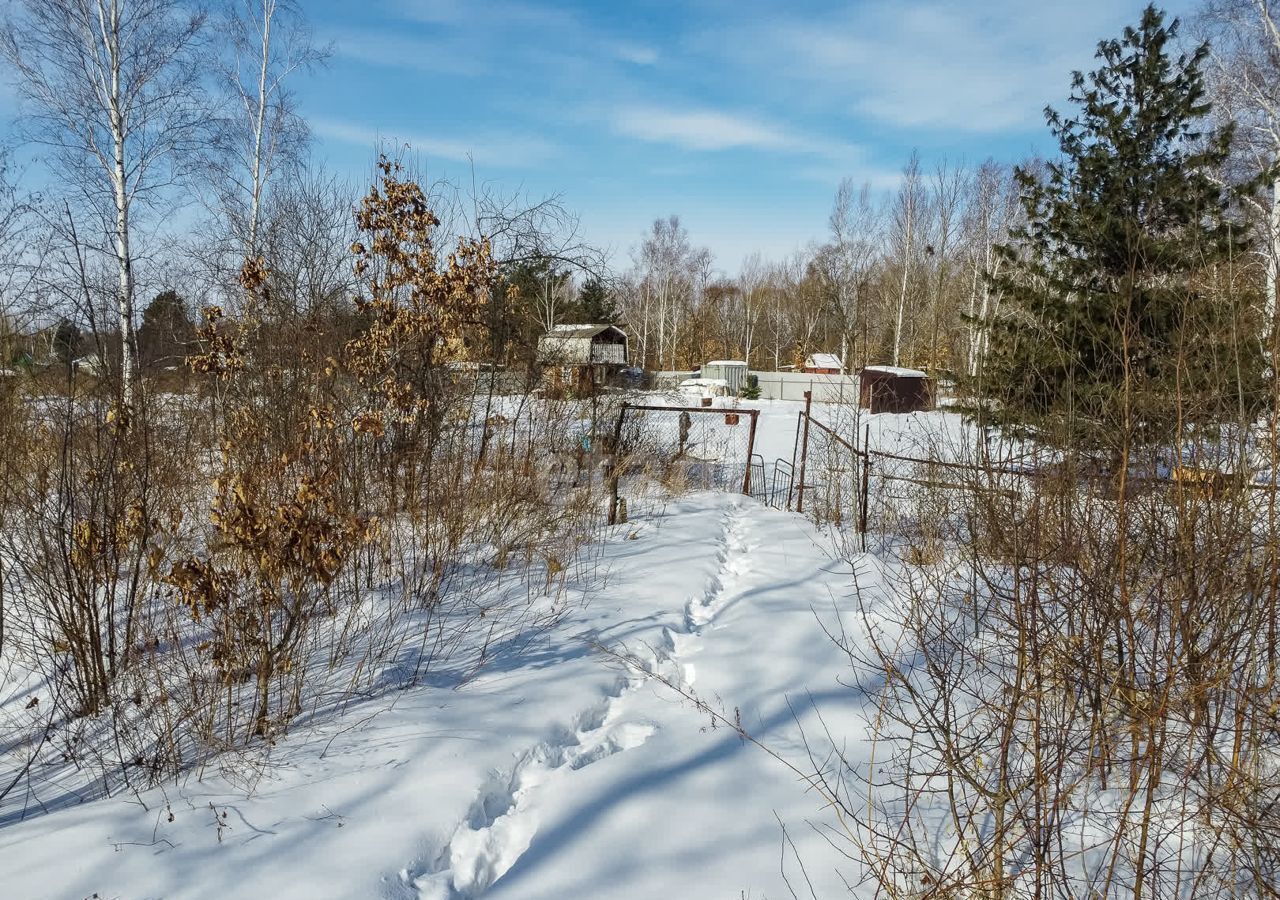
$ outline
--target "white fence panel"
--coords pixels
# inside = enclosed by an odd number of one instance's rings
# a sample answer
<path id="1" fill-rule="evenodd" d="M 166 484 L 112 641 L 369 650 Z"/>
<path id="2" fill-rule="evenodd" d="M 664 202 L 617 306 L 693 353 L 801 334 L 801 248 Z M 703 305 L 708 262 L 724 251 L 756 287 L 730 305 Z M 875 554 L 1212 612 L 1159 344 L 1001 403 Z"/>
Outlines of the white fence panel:
<path id="1" fill-rule="evenodd" d="M 752 372 L 758 379 L 762 399 L 803 400 L 805 391 L 811 391 L 814 402 L 840 403 L 854 403 L 858 402 L 858 380 L 856 376 L 844 375 L 826 375 L 784 372 Z"/>

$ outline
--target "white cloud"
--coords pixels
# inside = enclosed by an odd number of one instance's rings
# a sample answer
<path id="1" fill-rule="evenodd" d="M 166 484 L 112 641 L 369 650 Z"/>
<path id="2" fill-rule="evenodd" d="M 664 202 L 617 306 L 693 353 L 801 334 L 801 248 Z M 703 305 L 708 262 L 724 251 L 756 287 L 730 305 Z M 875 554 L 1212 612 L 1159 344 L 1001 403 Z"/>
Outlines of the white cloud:
<path id="1" fill-rule="evenodd" d="M 525 168 L 544 163 L 556 153 L 556 148 L 545 139 L 509 134 L 463 138 L 409 133 L 392 128 L 373 128 L 363 124 L 320 118 L 311 120 L 312 132 L 323 139 L 372 149 L 380 144 L 405 145 L 425 155 L 429 161 L 434 157 L 457 162 L 473 163 L 477 165 L 510 168 Z"/>
<path id="2" fill-rule="evenodd" d="M 533 75 L 547 76 L 561 66 L 585 62 L 594 67 L 596 75 L 603 77 L 607 68 L 622 64 L 651 68 L 659 59 L 658 49 L 628 37 L 618 37 L 595 27 L 568 10 L 519 0 L 489 0 L 480 14 L 460 0 L 398 0 L 391 6 L 392 21 L 379 27 L 337 30 L 328 35 L 341 55 L 365 64 L 469 76 L 507 72 L 515 65 L 523 66 Z"/>
<path id="3" fill-rule="evenodd" d="M 1043 107 L 1065 98 L 1071 69 L 1089 67 L 1097 40 L 1117 34 L 1121 25 L 1136 20 L 1141 3 L 1119 4 L 1112 0 L 1028 4 L 1023 0 L 987 0 L 981 3 L 959 3 L 952 0 L 874 0 L 821 15 L 789 16 L 732 28 L 730 34 L 704 35 L 703 44 L 722 46 L 727 57 L 780 84 L 780 90 L 808 92 L 804 96 L 835 111 L 859 114 L 899 127 L 991 133 L 1040 127 Z"/>
<path id="4" fill-rule="evenodd" d="M 780 31 L 781 44 L 806 62 L 807 73 L 847 91 L 855 110 L 903 127 L 941 127 L 975 131 L 996 131 L 1024 125 L 1043 103 L 1046 76 L 1058 71 L 1052 45 L 1040 44 L 1037 58 L 1027 54 L 1016 28 L 995 25 L 930 4 L 897 7 L 891 17 L 882 10 L 866 11 L 846 27 L 835 29 L 797 23 Z"/>
<path id="5" fill-rule="evenodd" d="M 658 62 L 659 56 L 658 52 L 654 47 L 632 42 L 622 41 L 614 44 L 613 49 L 614 54 L 619 60 L 639 66 L 653 66 Z"/>
<path id="6" fill-rule="evenodd" d="M 695 151 L 722 151 L 739 149 L 781 152 L 846 160 L 861 157 L 864 151 L 855 145 L 807 136 L 768 121 L 709 108 L 672 108 L 653 105 L 632 105 L 619 108 L 612 113 L 611 124 L 616 134 L 654 143 L 664 143 Z"/>
<path id="7" fill-rule="evenodd" d="M 465 76 L 481 75 L 486 69 L 484 63 L 474 55 L 441 42 L 378 32 L 347 31 L 323 36 L 333 42 L 339 55 L 364 64 Z"/>
<path id="8" fill-rule="evenodd" d="M 776 129 L 763 123 L 713 110 L 674 110 L 651 106 L 633 106 L 618 110 L 613 117 L 614 130 L 620 134 L 652 142 L 670 143 L 692 150 L 724 150 L 737 148 L 782 149 L 788 143 Z"/>
<path id="9" fill-rule="evenodd" d="M 544 29 L 578 29 L 582 27 L 576 16 L 564 9 L 522 0 L 489 0 L 479 5 L 458 0 L 399 0 L 394 6 L 397 13 L 404 19 L 432 25 L 458 26 L 478 32 L 490 32 L 505 28 L 533 26 Z"/>

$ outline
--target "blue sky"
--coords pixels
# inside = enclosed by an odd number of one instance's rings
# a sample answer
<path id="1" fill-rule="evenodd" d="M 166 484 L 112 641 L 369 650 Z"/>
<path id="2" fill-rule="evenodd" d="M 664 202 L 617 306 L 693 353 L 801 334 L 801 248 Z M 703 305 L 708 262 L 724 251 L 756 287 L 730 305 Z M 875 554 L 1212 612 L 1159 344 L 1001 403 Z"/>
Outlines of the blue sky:
<path id="1" fill-rule="evenodd" d="M 1010 160 L 1053 150 L 1040 110 L 1049 102 L 1061 105 L 1071 68 L 1089 68 L 1095 43 L 1138 18 L 1142 0 L 854 0 L 850 2 L 731 0 L 608 2 L 525 0 L 300 0 L 320 43 L 332 42 L 335 51 L 328 68 L 296 82 L 295 89 L 316 138 L 315 153 L 338 171 L 365 177 L 377 138 L 412 144 L 431 176 L 467 179 L 474 177 L 535 196 L 557 194 L 581 216 L 585 238 L 612 249 L 618 266 L 655 217 L 678 213 L 695 241 L 713 249 L 719 269 L 733 273 L 748 252 L 780 257 L 823 235 L 832 195 L 845 175 L 889 190 L 913 146 L 927 163 L 943 155 L 976 163 L 988 155 Z M 1167 3 L 1174 14 L 1192 9 L 1192 0 Z"/>

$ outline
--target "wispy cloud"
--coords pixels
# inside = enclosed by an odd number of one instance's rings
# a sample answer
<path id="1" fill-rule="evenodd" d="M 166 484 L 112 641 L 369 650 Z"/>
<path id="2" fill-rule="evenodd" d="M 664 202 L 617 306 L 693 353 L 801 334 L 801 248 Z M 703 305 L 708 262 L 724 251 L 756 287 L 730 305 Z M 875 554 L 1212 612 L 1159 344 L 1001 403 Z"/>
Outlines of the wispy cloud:
<path id="1" fill-rule="evenodd" d="M 340 33 L 325 34 L 321 37 L 333 43 L 339 56 L 367 65 L 423 71 L 451 75 L 476 76 L 486 72 L 486 65 L 474 54 L 468 54 L 460 48 L 444 42 L 374 31 L 369 32 L 345 30 Z"/>
<path id="2" fill-rule="evenodd" d="M 350 43 L 350 54 L 366 62 L 426 69 L 503 71 L 518 60 L 534 74 L 545 67 L 588 60 L 601 77 L 608 66 L 652 67 L 660 59 L 658 48 L 639 39 L 598 25 L 569 9 L 532 0 L 487 0 L 480 15 L 473 5 L 457 0 L 394 0 L 390 7 L 391 19 L 386 28 L 374 36 L 358 35 L 349 42 L 345 35 L 335 36 L 341 48 Z M 405 40 L 405 33 L 420 35 L 419 41 Z M 387 43 L 390 52 L 380 53 L 382 43 Z"/>
<path id="3" fill-rule="evenodd" d="M 656 48 L 642 44 L 628 41 L 618 41 L 613 44 L 613 52 L 615 57 L 624 62 L 639 66 L 653 66 L 659 61 L 659 54 Z"/>
<path id="4" fill-rule="evenodd" d="M 619 108 L 612 113 L 611 124 L 615 134 L 655 143 L 663 143 L 694 151 L 723 151 L 740 149 L 770 151 L 848 159 L 862 155 L 862 149 L 851 144 L 809 136 L 762 119 L 709 108 L 673 108 L 654 105 L 632 105 Z"/>
<path id="5" fill-rule="evenodd" d="M 437 168 L 454 172 L 472 162 L 489 177 L 518 180 L 532 189 L 571 192 L 575 204 L 596 216 L 594 227 L 629 242 L 648 216 L 673 209 L 689 216 L 690 225 L 729 257 L 750 247 L 774 248 L 773 237 L 751 232 L 745 194 L 791 218 L 793 232 L 821 233 L 835 184 L 844 176 L 892 190 L 910 147 L 919 147 L 926 162 L 942 155 L 1009 159 L 1049 147 L 1040 110 L 1064 103 L 1071 68 L 1092 68 L 1095 44 L 1136 19 L 1145 0 L 1078 0 L 1028 4 L 1025 0 L 818 0 L 713 0 L 635 5 L 535 0 L 386 0 L 366 5 L 354 28 L 346 8 L 327 0 L 330 16 L 317 21 L 317 30 L 339 45 L 333 68 L 306 99 L 318 138 L 350 158 L 369 153 L 379 141 L 409 143 Z M 1160 0 L 1175 15 L 1203 0 Z"/>
<path id="6" fill-rule="evenodd" d="M 477 165 L 507 168 L 528 168 L 544 163 L 557 153 L 554 145 L 539 137 L 504 134 L 463 138 L 415 133 L 390 127 L 376 128 L 360 123 L 320 118 L 311 121 L 312 131 L 322 139 L 372 149 L 382 144 L 406 145 L 430 159 L 434 157 L 456 162 L 473 162 Z"/>
<path id="7" fill-rule="evenodd" d="M 505 28 L 534 26 L 540 29 L 582 28 L 580 20 L 570 11 L 558 7 L 521 0 L 486 0 L 482 8 L 462 0 L 399 0 L 392 5 L 395 12 L 403 19 L 434 25 L 464 26 L 478 32 L 499 30 Z"/>
<path id="8" fill-rule="evenodd" d="M 618 134 L 647 141 L 667 143 L 694 150 L 724 150 L 737 148 L 780 149 L 788 143 L 775 129 L 761 122 L 713 110 L 677 110 L 651 106 L 634 106 L 620 109 L 614 113 L 612 125 Z"/>
<path id="9" fill-rule="evenodd" d="M 729 35 L 706 33 L 702 45 L 723 47 L 722 55 L 778 82 L 780 90 L 804 90 L 806 98 L 905 129 L 945 129 L 973 133 L 996 133 L 1040 128 L 1042 107 L 1065 95 L 1071 69 L 1089 66 L 1096 42 L 1138 15 L 1139 3 L 1130 8 L 1113 0 L 1079 0 L 1071 4 L 1027 4 L 1022 0 L 987 0 L 983 3 L 955 3 L 942 0 L 873 0 L 816 14 L 771 16 L 732 28 Z M 1173 0 L 1172 6 L 1189 5 L 1190 0 Z"/>
<path id="10" fill-rule="evenodd" d="M 857 111 L 906 128 L 930 127 L 953 128 L 969 131 L 995 131 L 1032 124 L 1058 57 L 1046 35 L 1040 35 L 1037 58 L 1030 58 L 1024 42 L 1008 27 L 930 3 L 896 5 L 890 17 L 884 8 L 868 10 L 838 28 L 798 22 L 780 30 L 778 36 L 783 46 L 803 60 L 809 76 L 843 90 Z"/>

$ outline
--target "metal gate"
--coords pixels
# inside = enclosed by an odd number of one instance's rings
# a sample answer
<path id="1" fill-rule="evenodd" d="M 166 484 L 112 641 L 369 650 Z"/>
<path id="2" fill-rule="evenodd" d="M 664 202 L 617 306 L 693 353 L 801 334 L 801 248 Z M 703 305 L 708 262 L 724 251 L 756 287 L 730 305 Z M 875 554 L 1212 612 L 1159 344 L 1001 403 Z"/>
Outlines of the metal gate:
<path id="1" fill-rule="evenodd" d="M 763 489 L 761 469 L 753 465 L 755 439 L 759 410 L 745 409 L 624 404 L 620 410 L 613 437 L 620 473 L 644 473 L 662 482 L 679 482 L 681 486 L 696 489 L 730 491 L 755 496 Z"/>

